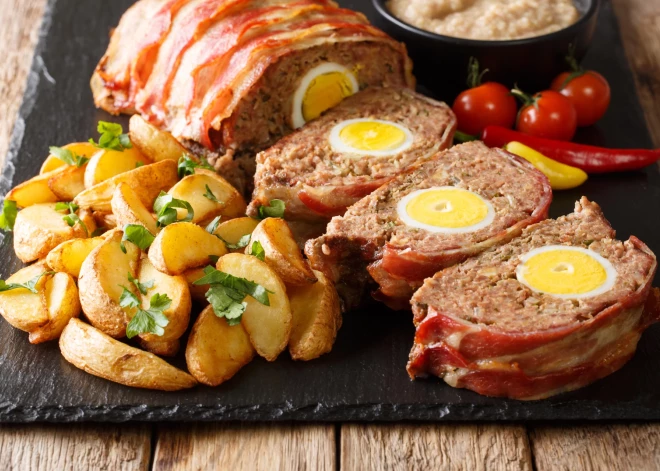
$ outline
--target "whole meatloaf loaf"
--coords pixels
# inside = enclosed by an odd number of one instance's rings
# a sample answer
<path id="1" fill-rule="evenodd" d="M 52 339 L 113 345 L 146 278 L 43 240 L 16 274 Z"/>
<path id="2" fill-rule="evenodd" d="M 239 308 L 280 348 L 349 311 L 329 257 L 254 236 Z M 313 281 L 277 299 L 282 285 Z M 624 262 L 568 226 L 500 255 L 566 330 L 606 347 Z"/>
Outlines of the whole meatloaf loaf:
<path id="1" fill-rule="evenodd" d="M 328 0 L 140 0 L 127 10 L 112 33 L 108 49 L 95 70 L 91 83 L 96 105 L 112 113 L 139 113 L 154 125 L 170 132 L 183 143 L 196 144 L 230 161 L 235 153 L 263 150 L 280 138 L 362 88 L 373 86 L 414 86 L 411 63 L 404 46 L 370 24 L 362 14 L 338 7 L 336 3 Z"/>
<path id="2" fill-rule="evenodd" d="M 555 220 L 547 220 L 526 228 L 520 238 L 440 272 L 425 282 L 412 298 L 416 335 L 408 366 L 410 377 L 437 375 L 454 387 L 467 388 L 488 396 L 503 396 L 518 399 L 539 399 L 582 387 L 619 369 L 631 358 L 643 330 L 658 319 L 658 292 L 650 288 L 656 269 L 656 258 L 646 245 L 634 236 L 624 243 L 614 239 L 615 234 L 597 204 L 582 198 L 572 214 Z"/>
<path id="3" fill-rule="evenodd" d="M 404 88 L 369 88 L 345 100 L 338 106 L 258 155 L 253 198 L 248 213 L 256 216 L 259 206 L 266 205 L 273 199 L 280 199 L 286 202 L 286 220 L 291 221 L 303 221 L 321 226 L 320 235 L 332 216 L 343 214 L 347 208 L 414 164 L 427 160 L 451 144 L 457 120 L 448 106 Z"/>
<path id="4" fill-rule="evenodd" d="M 323 236 L 307 242 L 305 251 L 313 266 L 336 281 L 349 308 L 360 295 L 356 292 L 371 277 L 379 286 L 375 296 L 395 308 L 409 308 L 408 302 L 413 292 L 424 280 L 443 268 L 453 265 L 496 245 L 502 244 L 519 235 L 523 228 L 546 218 L 552 195 L 548 179 L 527 162 L 500 149 L 490 149 L 480 142 L 472 142 L 453 147 L 438 154 L 431 160 L 408 170 L 349 208 L 343 216 L 333 218 Z"/>

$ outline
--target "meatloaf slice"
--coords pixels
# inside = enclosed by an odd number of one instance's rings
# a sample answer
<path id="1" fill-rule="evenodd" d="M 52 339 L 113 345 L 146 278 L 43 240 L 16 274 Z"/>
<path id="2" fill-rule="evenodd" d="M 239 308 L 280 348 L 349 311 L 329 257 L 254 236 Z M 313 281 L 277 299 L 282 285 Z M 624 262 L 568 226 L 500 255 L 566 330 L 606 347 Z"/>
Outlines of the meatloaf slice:
<path id="1" fill-rule="evenodd" d="M 432 100 L 405 88 L 394 87 L 382 88 L 371 87 L 346 99 L 338 106 L 258 155 L 253 198 L 247 214 L 255 215 L 260 206 L 269 204 L 271 199 L 282 199 L 286 204 L 286 220 L 318 224 L 322 231 L 332 216 L 343 214 L 347 208 L 413 164 L 427 160 L 450 145 L 456 125 L 455 116 L 446 104 Z M 385 130 L 381 137 L 387 139 L 392 132 L 399 135 L 401 139 L 387 150 L 361 150 L 343 145 L 342 129 L 356 122 L 363 122 L 361 127 L 352 126 L 353 134 L 348 138 L 367 138 L 370 134 L 378 136 L 378 129 Z M 383 122 L 390 123 L 383 128 L 378 128 Z M 381 145 L 391 144 L 382 140 Z"/>
<path id="2" fill-rule="evenodd" d="M 572 214 L 555 220 L 547 220 L 526 228 L 521 236 L 505 245 L 494 248 L 451 268 L 446 269 L 427 279 L 411 300 L 416 328 L 415 343 L 410 355 L 407 372 L 414 378 L 431 374 L 441 377 L 451 386 L 467 388 L 488 396 L 503 396 L 518 399 L 538 399 L 582 387 L 619 369 L 633 355 L 643 330 L 658 319 L 658 292 L 649 295 L 656 268 L 656 258 L 646 245 L 634 236 L 624 243 L 614 239 L 615 234 L 597 205 L 583 197 Z M 535 290 L 519 274 L 529 252 L 554 246 L 580 251 L 605 260 L 604 266 L 612 266 L 607 289 L 588 291 L 582 295 Z M 564 269 L 576 270 L 572 264 Z"/>
<path id="3" fill-rule="evenodd" d="M 305 251 L 315 269 L 322 270 L 342 288 L 349 308 L 359 296 L 355 293 L 370 277 L 380 286 L 375 296 L 396 308 L 409 308 L 408 301 L 413 292 L 424 280 L 443 268 L 456 264 L 493 246 L 507 242 L 520 234 L 523 228 L 546 218 L 552 195 L 548 180 L 529 163 L 500 149 L 490 149 L 480 142 L 472 142 L 456 146 L 435 156 L 432 160 L 410 169 L 349 208 L 343 217 L 334 217 L 328 226 L 326 234 L 307 243 Z M 490 223 L 465 232 L 448 231 L 441 232 L 413 226 L 403 221 L 397 208 L 405 197 L 421 190 L 448 187 L 471 192 L 492 208 Z"/>

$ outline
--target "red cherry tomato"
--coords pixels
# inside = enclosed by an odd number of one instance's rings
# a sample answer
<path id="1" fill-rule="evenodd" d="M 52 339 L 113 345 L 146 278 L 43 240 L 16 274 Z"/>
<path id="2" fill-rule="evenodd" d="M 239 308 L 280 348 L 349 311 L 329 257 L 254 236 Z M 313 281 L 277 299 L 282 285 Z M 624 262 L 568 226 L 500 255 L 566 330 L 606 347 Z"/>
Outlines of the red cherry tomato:
<path id="1" fill-rule="evenodd" d="M 586 71 L 581 73 L 577 73 L 565 72 L 561 74 L 552 82 L 551 89 L 557 91 L 568 98 L 574 106 L 577 114 L 577 122 L 578 126 L 589 126 L 595 123 L 604 115 L 608 108 L 610 103 L 610 87 L 606 79 L 600 74 L 594 71 Z"/>
<path id="2" fill-rule="evenodd" d="M 505 86 L 494 82 L 488 82 L 464 91 L 454 101 L 452 108 L 457 118 L 459 131 L 472 135 L 480 135 L 484 128 L 490 125 L 496 125 L 511 128 L 515 122 L 517 110 L 516 100 Z"/>
<path id="3" fill-rule="evenodd" d="M 518 90 L 514 90 L 513 93 L 522 98 L 526 102 L 518 116 L 516 129 L 521 132 L 543 138 L 567 141 L 572 139 L 576 131 L 577 125 L 577 114 L 570 100 L 561 94 L 551 90 L 538 93 L 531 98 Z"/>

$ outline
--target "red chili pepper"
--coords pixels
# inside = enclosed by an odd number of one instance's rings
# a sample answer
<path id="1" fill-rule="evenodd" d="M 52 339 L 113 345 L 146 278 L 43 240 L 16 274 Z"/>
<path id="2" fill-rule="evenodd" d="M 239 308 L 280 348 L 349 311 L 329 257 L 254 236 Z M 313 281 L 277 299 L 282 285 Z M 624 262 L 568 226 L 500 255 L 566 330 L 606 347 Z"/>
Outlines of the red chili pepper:
<path id="1" fill-rule="evenodd" d="M 534 149 L 547 157 L 565 164 L 579 168 L 588 173 L 600 173 L 637 170 L 652 164 L 660 160 L 660 149 L 612 149 L 541 138 L 533 136 L 498 126 L 489 126 L 484 129 L 481 138 L 488 147 L 502 147 L 513 141 L 520 142 Z"/>

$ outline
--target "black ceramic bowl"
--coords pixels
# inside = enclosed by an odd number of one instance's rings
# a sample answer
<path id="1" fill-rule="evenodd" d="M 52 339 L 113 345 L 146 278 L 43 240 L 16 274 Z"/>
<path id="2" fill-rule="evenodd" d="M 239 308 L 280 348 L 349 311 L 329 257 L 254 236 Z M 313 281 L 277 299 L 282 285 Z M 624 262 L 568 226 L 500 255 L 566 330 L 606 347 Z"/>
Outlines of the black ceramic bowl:
<path id="1" fill-rule="evenodd" d="M 565 59 L 572 44 L 575 49 L 575 56 L 579 60 L 584 56 L 591 42 L 597 21 L 599 0 L 573 0 L 581 16 L 578 21 L 565 29 L 546 35 L 516 40 L 491 41 L 464 39 L 440 35 L 422 30 L 404 22 L 391 14 L 385 5 L 386 0 L 372 0 L 377 11 L 375 24 L 394 38 L 405 43 L 414 64 L 414 74 L 425 91 L 438 98 L 450 101 L 461 91 L 466 88 L 467 65 L 470 57 L 476 57 L 482 69 L 488 68 L 489 72 L 484 77 L 484 81 L 495 81 L 511 86 L 518 84 L 522 89 L 531 93 L 547 88 L 555 76 L 568 68 Z"/>

